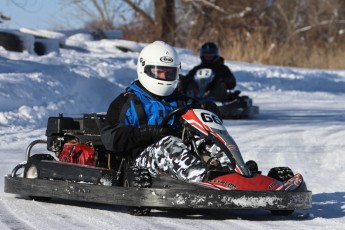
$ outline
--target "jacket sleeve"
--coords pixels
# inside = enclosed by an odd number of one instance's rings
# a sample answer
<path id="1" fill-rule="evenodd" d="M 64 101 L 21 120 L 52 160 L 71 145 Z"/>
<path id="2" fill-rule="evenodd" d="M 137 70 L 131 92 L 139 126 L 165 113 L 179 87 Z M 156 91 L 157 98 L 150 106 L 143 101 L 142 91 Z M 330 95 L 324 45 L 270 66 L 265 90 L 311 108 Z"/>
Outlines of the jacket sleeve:
<path id="1" fill-rule="evenodd" d="M 120 153 L 133 150 L 138 147 L 145 145 L 149 145 L 152 141 L 150 136 L 144 134 L 140 128 L 136 128 L 130 125 L 125 125 L 126 112 L 129 108 L 130 102 L 130 98 L 125 96 L 125 94 L 121 94 L 111 103 L 108 109 L 105 119 L 104 125 L 101 131 L 101 138 L 104 145 L 106 149 L 111 151 L 115 153 Z"/>
<path id="2" fill-rule="evenodd" d="M 224 81 L 227 86 L 228 87 L 226 88 L 231 90 L 235 88 L 236 86 L 236 79 L 235 77 L 229 68 L 225 65 L 224 64 L 223 75 L 222 74 Z"/>

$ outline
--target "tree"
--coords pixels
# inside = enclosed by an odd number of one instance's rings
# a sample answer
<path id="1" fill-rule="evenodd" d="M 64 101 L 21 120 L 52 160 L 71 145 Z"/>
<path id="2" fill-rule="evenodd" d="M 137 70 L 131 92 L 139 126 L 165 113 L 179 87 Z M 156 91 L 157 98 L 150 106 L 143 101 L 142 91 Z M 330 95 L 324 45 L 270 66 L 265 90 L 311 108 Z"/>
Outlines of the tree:
<path id="1" fill-rule="evenodd" d="M 124 17 L 129 8 L 121 1 L 101 0 L 75 0 L 69 1 L 71 0 L 65 0 L 66 4 L 64 5 L 73 7 L 77 8 L 75 17 L 85 22 L 85 26 L 89 29 L 111 30 L 116 28 L 120 23 L 119 23 Z"/>
<path id="2" fill-rule="evenodd" d="M 175 4 L 175 0 L 153 0 L 154 15 L 152 17 L 149 10 L 146 10 L 140 7 L 140 3 L 138 1 L 128 0 L 124 0 L 137 14 L 137 16 L 141 16 L 144 20 L 143 24 L 148 26 L 144 26 L 145 30 L 149 30 L 151 35 L 149 40 L 158 40 L 156 39 L 162 40 L 170 44 L 174 45 L 176 41 L 175 37 L 176 33 L 176 27 Z"/>
<path id="3" fill-rule="evenodd" d="M 151 8 L 145 9 L 145 2 L 141 0 L 123 0 L 119 1 L 103 0 L 93 0 L 89 1 L 83 0 L 74 0 L 69 4 L 71 4 L 78 9 L 78 18 L 86 17 L 87 19 L 86 28 L 106 30 L 116 28 L 116 25 L 120 24 L 115 22 L 120 18 L 128 22 L 127 25 L 120 25 L 131 34 L 136 34 L 136 29 L 141 31 L 145 29 L 146 35 L 145 39 L 154 40 L 162 40 L 175 45 L 176 24 L 175 19 L 175 0 L 154 0 Z M 134 17 L 129 11 L 129 8 L 134 13 Z M 142 34 L 140 31 L 137 35 Z"/>
<path id="4" fill-rule="evenodd" d="M 345 37 L 345 0 L 297 0 L 293 1 L 259 0 L 157 0 L 150 1 L 140 0 L 119 0 L 115 1 L 105 0 L 74 0 L 73 4 L 79 7 L 79 12 L 89 17 L 88 25 L 98 29 L 121 28 L 124 32 L 124 38 L 139 42 L 151 42 L 155 40 L 162 40 L 176 46 L 197 50 L 204 42 L 211 41 L 217 43 L 220 47 L 223 55 L 226 59 L 282 65 L 295 65 L 300 63 L 304 60 L 308 61 L 313 56 L 318 57 L 331 51 L 341 53 L 339 47 L 344 47 Z M 94 7 L 90 12 L 82 3 Z M 119 18 L 126 19 L 124 24 L 117 23 Z M 279 54 L 279 59 L 271 58 Z M 337 56 L 334 53 L 328 56 Z"/>

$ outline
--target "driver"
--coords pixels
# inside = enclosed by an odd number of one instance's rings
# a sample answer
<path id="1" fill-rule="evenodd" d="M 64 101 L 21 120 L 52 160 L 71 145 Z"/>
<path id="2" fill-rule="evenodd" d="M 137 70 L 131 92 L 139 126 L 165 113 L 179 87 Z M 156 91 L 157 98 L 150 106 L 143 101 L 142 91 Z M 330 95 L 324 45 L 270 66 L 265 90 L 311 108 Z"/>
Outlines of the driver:
<path id="1" fill-rule="evenodd" d="M 173 47 L 161 41 L 156 41 L 146 46 L 141 52 L 138 59 L 137 68 L 138 80 L 134 82 L 110 104 L 106 116 L 104 125 L 101 131 L 101 136 L 104 146 L 118 157 L 125 157 L 131 161 L 136 165 L 148 168 L 153 177 L 160 173 L 167 173 L 172 175 L 178 179 L 186 181 L 202 181 L 205 174 L 205 168 L 199 158 L 190 152 L 187 147 L 180 138 L 176 137 L 178 134 L 178 125 L 173 116 L 168 122 L 169 128 L 160 126 L 165 116 L 171 111 L 181 106 L 186 105 L 189 98 L 177 92 L 176 88 L 178 83 L 180 64 L 179 56 Z"/>
<path id="2" fill-rule="evenodd" d="M 207 42 L 201 46 L 200 51 L 200 55 L 201 63 L 188 72 L 186 76 L 181 76 L 180 90 L 184 92 L 189 96 L 194 97 L 198 94 L 198 88 L 194 81 L 194 77 L 198 70 L 205 69 L 211 69 L 214 75 L 213 80 L 209 84 L 205 90 L 208 91 L 207 96 L 213 98 L 218 101 L 224 102 L 228 101 L 228 94 L 227 92 L 235 88 L 236 84 L 236 80 L 233 74 L 229 68 L 224 64 L 224 58 L 219 55 L 219 49 L 216 44 L 211 42 Z"/>

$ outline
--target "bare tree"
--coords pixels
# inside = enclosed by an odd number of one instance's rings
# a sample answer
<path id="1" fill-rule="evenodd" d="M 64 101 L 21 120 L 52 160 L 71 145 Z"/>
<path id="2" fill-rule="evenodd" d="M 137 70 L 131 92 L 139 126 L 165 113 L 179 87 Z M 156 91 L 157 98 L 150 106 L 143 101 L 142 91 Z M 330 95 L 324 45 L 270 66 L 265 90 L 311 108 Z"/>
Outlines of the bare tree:
<path id="1" fill-rule="evenodd" d="M 171 44 L 175 44 L 176 25 L 175 14 L 175 1 L 173 0 L 155 0 L 155 19 L 160 34 L 159 36 L 162 40 L 167 42 Z"/>
<path id="2" fill-rule="evenodd" d="M 107 30 L 114 29 L 120 24 L 119 21 L 125 19 L 125 16 L 128 11 L 128 7 L 124 3 L 123 1 L 99 0 L 65 0 L 67 6 L 71 6 L 77 9 L 75 14 L 73 16 L 85 22 L 86 27 L 92 29 L 96 29 Z"/>
<path id="3" fill-rule="evenodd" d="M 137 14 L 137 15 L 142 17 L 146 21 L 142 23 L 148 26 L 144 28 L 150 31 L 151 36 L 149 36 L 151 41 L 157 39 L 165 41 L 173 45 L 176 43 L 175 34 L 176 36 L 176 28 L 175 5 L 175 0 L 153 0 L 153 11 L 155 15 L 151 16 L 151 11 L 144 10 L 138 3 L 132 0 L 124 0 Z"/>
<path id="4" fill-rule="evenodd" d="M 88 20 L 86 24 L 88 28 L 105 30 L 110 29 L 114 29 L 116 26 L 116 19 L 121 18 L 127 21 L 127 25 L 122 25 L 128 33 L 135 34 L 135 29 L 139 29 L 141 35 L 141 30 L 146 30 L 147 38 L 145 39 L 154 40 L 159 39 L 175 45 L 176 22 L 175 21 L 175 0 L 154 0 L 150 8 L 146 9 L 144 8 L 145 2 L 141 0 L 123 0 L 119 1 L 103 0 L 73 0 L 72 5 L 78 9 L 78 17 L 81 18 L 82 16 Z M 128 12 L 129 8 L 134 14 L 134 15 Z"/>
<path id="5" fill-rule="evenodd" d="M 212 41 L 224 46 L 228 46 L 229 40 L 234 40 L 235 36 L 239 34 L 245 34 L 253 30 L 254 12 L 258 7 L 254 5 L 255 1 L 245 0 L 232 0 L 230 4 L 228 0 L 215 0 L 211 1 L 207 0 L 194 1 L 190 0 L 182 0 L 181 3 L 190 10 L 188 14 L 190 18 L 190 24 L 188 29 L 187 42 L 186 46 L 193 49 L 201 45 L 201 43 L 208 41 Z M 245 19 L 252 18 L 249 20 Z"/>
<path id="6" fill-rule="evenodd" d="M 186 47 L 194 49 L 207 40 L 216 42 L 224 47 L 234 46 L 240 43 L 262 42 L 263 45 L 270 46 L 273 40 L 281 43 L 293 40 L 296 41 L 302 39 L 311 41 L 316 40 L 324 40 L 331 41 L 337 37 L 336 34 L 344 28 L 344 0 L 334 0 L 330 1 L 320 0 L 271 1 L 263 0 L 232 0 L 231 2 L 226 0 L 200 0 L 196 1 L 188 0 L 180 0 L 181 3 L 188 12 L 189 20 L 188 19 Z"/>
<path id="7" fill-rule="evenodd" d="M 266 0 L 157 0 L 150 1 L 140 0 L 119 0 L 115 1 L 105 0 L 72 0 L 73 4 L 78 7 L 78 13 L 88 17 L 89 27 L 104 29 L 114 28 L 117 24 L 124 32 L 124 38 L 140 42 L 151 42 L 159 39 L 178 46 L 196 50 L 205 42 L 210 41 L 215 42 L 220 46 L 225 58 L 244 61 L 265 63 L 269 60 L 274 61 L 278 60 L 271 58 L 273 54 L 282 56 L 285 51 L 286 61 L 278 64 L 291 64 L 300 62 L 292 48 L 306 51 L 301 55 L 312 55 L 312 47 L 323 47 L 327 49 L 332 46 L 335 51 L 338 43 L 342 48 L 345 41 L 345 0 L 300 0 L 288 1 Z M 116 23 L 119 18 L 126 18 L 126 23 L 120 25 Z"/>

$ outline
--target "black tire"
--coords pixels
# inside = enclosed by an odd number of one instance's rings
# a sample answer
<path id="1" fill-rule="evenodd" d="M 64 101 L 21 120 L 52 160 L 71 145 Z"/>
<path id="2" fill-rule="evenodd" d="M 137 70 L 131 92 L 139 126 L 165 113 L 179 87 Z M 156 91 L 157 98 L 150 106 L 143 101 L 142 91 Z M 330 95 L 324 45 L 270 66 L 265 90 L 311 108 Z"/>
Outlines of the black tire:
<path id="1" fill-rule="evenodd" d="M 24 178 L 28 178 L 33 179 L 39 178 L 39 165 L 40 161 L 45 160 L 55 160 L 54 157 L 48 154 L 36 154 L 34 155 L 33 155 L 29 158 L 27 163 L 24 169 Z M 29 195 L 30 198 L 35 200 L 38 201 L 47 201 L 51 199 L 50 197 L 30 196 Z"/>
<path id="2" fill-rule="evenodd" d="M 269 171 L 268 176 L 277 180 L 281 182 L 284 182 L 288 180 L 294 176 L 293 171 L 288 167 L 276 167 L 274 168 L 273 168 Z M 294 211 L 295 210 L 270 210 L 272 215 L 279 216 L 287 216 L 291 215 Z"/>
<path id="3" fill-rule="evenodd" d="M 23 47 L 23 43 L 20 38 L 16 35 L 11 33 L 4 32 L 0 32 L 0 46 L 5 47 L 3 48 L 9 51 L 22 52 L 24 48 Z"/>
<path id="4" fill-rule="evenodd" d="M 277 167 L 273 168 L 269 171 L 268 176 L 282 182 L 284 182 L 288 180 L 294 176 L 293 171 L 288 167 Z"/>
<path id="5" fill-rule="evenodd" d="M 258 170 L 258 166 L 256 162 L 252 160 L 250 160 L 245 163 L 246 165 L 252 173 L 256 173 L 260 170 Z"/>
<path id="6" fill-rule="evenodd" d="M 44 44 L 45 43 L 39 42 L 35 42 L 34 45 L 34 49 L 35 53 L 39 56 L 45 55 L 46 53 L 46 48 Z"/>
<path id="7" fill-rule="evenodd" d="M 127 170 L 124 183 L 125 188 L 126 187 L 149 188 L 152 184 L 152 180 L 151 176 L 149 172 L 146 168 L 138 167 L 131 167 Z M 151 210 L 151 208 L 138 206 L 139 207 L 129 206 L 127 209 L 129 214 L 137 216 L 146 216 L 150 214 Z"/>

